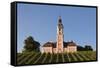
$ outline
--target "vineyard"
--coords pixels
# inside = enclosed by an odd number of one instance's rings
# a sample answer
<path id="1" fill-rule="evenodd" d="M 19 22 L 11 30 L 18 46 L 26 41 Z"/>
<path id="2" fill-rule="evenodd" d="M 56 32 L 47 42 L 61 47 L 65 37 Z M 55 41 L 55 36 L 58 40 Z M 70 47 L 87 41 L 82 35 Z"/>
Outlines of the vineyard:
<path id="1" fill-rule="evenodd" d="M 47 53 L 43 53 L 37 52 L 39 53 L 34 52 L 28 53 L 17 53 L 17 63 L 18 65 L 33 64 L 46 64 L 50 63 L 48 64 L 53 63 L 66 63 L 75 62 L 90 61 L 96 60 L 96 52 L 92 51 L 82 51 L 84 52 L 70 53 L 61 53 L 53 54 Z"/>

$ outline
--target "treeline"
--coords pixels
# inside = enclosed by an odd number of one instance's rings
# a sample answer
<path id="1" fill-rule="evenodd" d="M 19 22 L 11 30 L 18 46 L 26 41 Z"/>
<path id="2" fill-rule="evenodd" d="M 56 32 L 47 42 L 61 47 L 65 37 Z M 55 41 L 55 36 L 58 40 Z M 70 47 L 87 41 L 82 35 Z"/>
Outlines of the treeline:
<path id="1" fill-rule="evenodd" d="M 93 51 L 93 47 L 92 49 L 91 45 L 86 45 L 83 47 L 78 45 L 77 47 L 77 51 Z"/>

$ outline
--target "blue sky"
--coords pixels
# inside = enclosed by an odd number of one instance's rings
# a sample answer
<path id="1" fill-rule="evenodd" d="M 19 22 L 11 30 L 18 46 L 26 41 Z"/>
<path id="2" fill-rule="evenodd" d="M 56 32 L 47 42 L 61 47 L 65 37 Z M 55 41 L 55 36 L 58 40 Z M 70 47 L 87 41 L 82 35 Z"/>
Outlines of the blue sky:
<path id="1" fill-rule="evenodd" d="M 97 48 L 96 47 L 96 8 L 90 8 L 70 6 L 60 6 L 44 5 L 28 4 L 23 4 L 19 3 L 17 6 L 17 18 L 18 24 L 17 29 L 18 29 L 17 33 L 18 37 L 17 41 L 18 45 L 17 46 L 17 50 L 18 52 L 22 51 L 24 44 L 24 40 L 29 36 L 33 36 L 35 40 L 39 41 L 41 44 L 42 46 L 45 42 L 50 41 L 56 41 L 56 36 L 57 32 L 56 34 L 57 29 L 58 17 L 61 16 L 63 25 L 64 25 L 64 41 L 68 41 L 73 40 L 77 44 L 83 46 L 86 44 L 92 45 L 93 49 Z"/>

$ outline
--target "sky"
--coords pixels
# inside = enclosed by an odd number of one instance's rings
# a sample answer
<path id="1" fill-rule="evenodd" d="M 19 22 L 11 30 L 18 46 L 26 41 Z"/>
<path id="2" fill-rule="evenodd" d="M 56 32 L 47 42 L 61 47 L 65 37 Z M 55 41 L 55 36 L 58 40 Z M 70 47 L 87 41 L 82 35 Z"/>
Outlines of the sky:
<path id="1" fill-rule="evenodd" d="M 28 4 L 18 3 L 17 6 L 17 52 L 21 52 L 23 48 L 24 44 L 24 41 L 27 37 L 32 36 L 35 40 L 40 42 L 41 46 L 45 43 L 49 41 L 53 41 L 56 42 L 57 28 L 58 21 L 58 17 L 61 16 L 62 20 L 62 24 L 64 25 L 64 41 L 69 41 L 73 40 L 77 45 L 85 46 L 83 45 L 91 45 L 94 50 L 96 49 L 96 8 L 81 7 L 69 6 L 62 6 L 46 5 Z"/>

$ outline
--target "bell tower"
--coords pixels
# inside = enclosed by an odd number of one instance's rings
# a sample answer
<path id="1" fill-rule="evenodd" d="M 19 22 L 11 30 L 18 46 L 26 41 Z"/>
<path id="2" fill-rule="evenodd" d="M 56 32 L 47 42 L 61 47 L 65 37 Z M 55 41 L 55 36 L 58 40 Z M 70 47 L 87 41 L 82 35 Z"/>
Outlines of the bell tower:
<path id="1" fill-rule="evenodd" d="M 56 44 L 57 48 L 57 53 L 63 53 L 63 35 L 64 37 L 63 32 L 63 27 L 64 29 L 62 22 L 61 16 L 60 15 L 58 19 L 57 32 L 57 46 Z"/>

